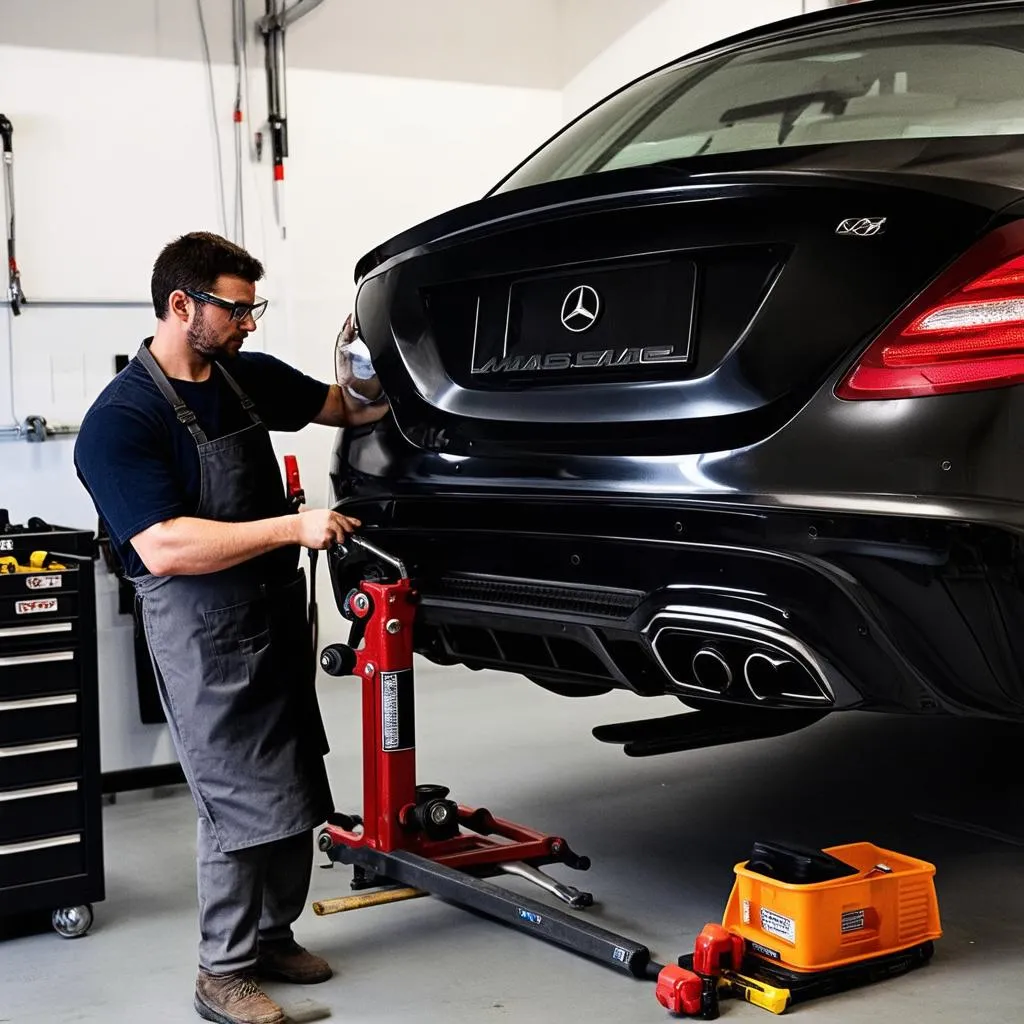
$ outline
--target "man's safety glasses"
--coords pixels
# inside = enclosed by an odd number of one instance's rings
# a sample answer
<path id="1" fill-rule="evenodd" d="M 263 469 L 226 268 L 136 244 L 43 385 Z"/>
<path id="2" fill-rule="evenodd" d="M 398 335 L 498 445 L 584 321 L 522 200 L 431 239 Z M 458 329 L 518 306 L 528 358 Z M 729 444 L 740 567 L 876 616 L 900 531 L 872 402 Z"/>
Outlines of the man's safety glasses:
<path id="1" fill-rule="evenodd" d="M 210 304 L 230 311 L 230 316 L 233 321 L 241 322 L 251 315 L 253 321 L 258 321 L 267 308 L 268 300 L 257 297 L 254 303 L 235 302 L 204 292 L 200 292 L 189 289 L 182 290 L 195 301 Z"/>

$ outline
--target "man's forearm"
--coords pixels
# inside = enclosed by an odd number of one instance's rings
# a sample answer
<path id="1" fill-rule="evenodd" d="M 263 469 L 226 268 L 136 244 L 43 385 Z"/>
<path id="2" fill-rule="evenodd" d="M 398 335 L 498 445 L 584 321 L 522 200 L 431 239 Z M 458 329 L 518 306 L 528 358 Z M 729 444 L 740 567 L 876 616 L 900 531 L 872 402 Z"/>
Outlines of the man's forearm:
<path id="1" fill-rule="evenodd" d="M 259 555 L 298 542 L 296 516 L 287 515 L 250 522 L 232 523 L 189 517 L 180 517 L 156 524 L 132 539 L 132 543 L 150 573 L 157 576 L 206 574 L 230 568 Z"/>

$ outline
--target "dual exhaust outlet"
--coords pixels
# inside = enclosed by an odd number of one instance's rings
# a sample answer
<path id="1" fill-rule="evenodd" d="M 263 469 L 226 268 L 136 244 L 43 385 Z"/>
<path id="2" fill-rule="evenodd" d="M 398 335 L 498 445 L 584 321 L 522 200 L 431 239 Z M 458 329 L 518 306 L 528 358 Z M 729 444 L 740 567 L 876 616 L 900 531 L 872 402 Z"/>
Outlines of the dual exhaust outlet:
<path id="1" fill-rule="evenodd" d="M 751 695 L 758 701 L 815 702 L 828 702 L 832 699 L 806 667 L 795 660 L 773 652 L 754 650 L 742 660 L 741 677 Z M 691 670 L 693 678 L 701 689 L 725 695 L 735 681 L 733 669 L 726 657 L 713 647 L 705 646 L 696 651 L 691 661 Z"/>
<path id="2" fill-rule="evenodd" d="M 748 613 L 688 606 L 673 606 L 662 611 L 645 630 L 657 660 L 668 676 L 679 686 L 691 691 L 740 700 L 752 698 L 757 702 L 777 706 L 820 706 L 833 704 L 835 698 L 820 661 L 813 651 L 794 636 L 766 618 Z"/>

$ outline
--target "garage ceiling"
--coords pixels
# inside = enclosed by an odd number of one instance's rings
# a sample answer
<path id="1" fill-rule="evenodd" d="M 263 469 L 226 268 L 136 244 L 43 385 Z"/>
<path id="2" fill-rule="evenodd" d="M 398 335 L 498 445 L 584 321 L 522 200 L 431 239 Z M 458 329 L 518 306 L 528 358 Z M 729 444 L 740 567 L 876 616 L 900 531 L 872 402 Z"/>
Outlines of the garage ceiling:
<path id="1" fill-rule="evenodd" d="M 561 88 L 618 37 L 660 5 L 660 0 L 361 0 L 327 0 L 288 31 L 289 66 L 345 72 L 543 88 Z M 197 60 L 202 54 L 195 0 L 35 0 L 0 0 L 1 44 Z M 214 61 L 231 62 L 229 5 L 226 0 L 202 0 Z M 250 21 L 264 12 L 264 0 L 249 0 Z M 260 62 L 262 47 L 257 43 L 249 59 Z"/>

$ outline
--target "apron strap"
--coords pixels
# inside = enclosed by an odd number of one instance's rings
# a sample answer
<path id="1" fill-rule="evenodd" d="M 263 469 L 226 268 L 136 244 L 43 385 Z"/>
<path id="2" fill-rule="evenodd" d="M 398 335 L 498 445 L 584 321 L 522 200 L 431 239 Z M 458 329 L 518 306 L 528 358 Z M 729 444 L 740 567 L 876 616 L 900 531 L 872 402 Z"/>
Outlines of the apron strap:
<path id="1" fill-rule="evenodd" d="M 199 425 L 194 414 L 175 391 L 164 373 L 144 342 L 142 342 L 136 356 L 147 371 L 164 397 L 172 406 L 177 418 L 188 430 L 197 444 L 205 444 L 208 440 L 206 434 Z"/>
<path id="2" fill-rule="evenodd" d="M 243 409 L 249 416 L 252 422 L 257 425 L 263 422 L 255 410 L 255 404 L 223 366 L 220 362 L 215 362 L 215 364 L 230 387 L 239 399 Z"/>

